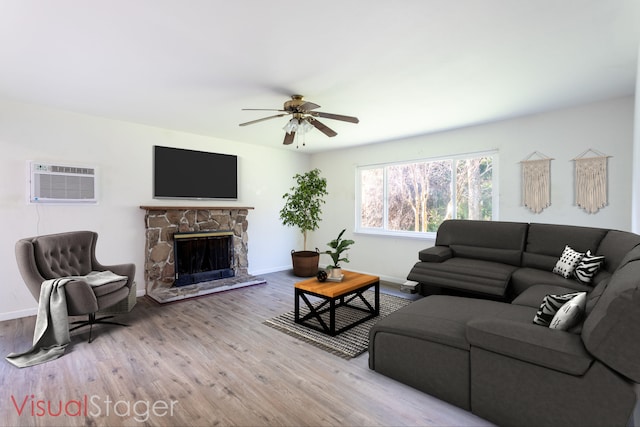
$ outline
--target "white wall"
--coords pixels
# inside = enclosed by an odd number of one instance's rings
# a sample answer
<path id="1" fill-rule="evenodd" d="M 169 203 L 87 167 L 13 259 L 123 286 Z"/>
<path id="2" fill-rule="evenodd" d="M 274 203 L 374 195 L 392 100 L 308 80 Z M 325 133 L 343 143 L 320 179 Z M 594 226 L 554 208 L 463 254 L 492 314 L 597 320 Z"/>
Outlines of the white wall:
<path id="1" fill-rule="evenodd" d="M 493 149 L 499 149 L 499 220 L 567 224 L 631 230 L 631 192 L 634 111 L 634 98 L 627 97 L 619 99 L 489 124 L 391 142 L 317 154 L 312 157 L 312 166 L 321 169 L 328 182 L 328 196 L 320 229 L 312 234 L 312 245 L 322 251 L 342 228 L 347 228 L 348 237 L 357 241 L 349 253 L 350 261 L 347 267 L 357 271 L 374 273 L 388 280 L 403 282 L 412 265 L 417 261 L 417 252 L 434 243 L 425 239 L 394 238 L 359 234 L 354 235 L 355 183 L 355 167 L 361 165 L 416 159 Z M 609 205 L 595 214 L 588 214 L 574 205 L 574 163 L 570 160 L 591 147 L 612 156 L 609 160 Z M 519 162 L 529 156 L 535 150 L 555 159 L 551 163 L 551 206 L 539 214 L 532 213 L 521 205 L 521 167 Z M 328 256 L 322 256 L 320 264 L 328 264 Z"/>
<path id="2" fill-rule="evenodd" d="M 632 183 L 633 202 L 632 209 L 632 231 L 636 233 L 640 233 L 640 167 L 635 167 L 633 172 Z M 640 165 L 640 97 L 636 95 L 635 102 L 634 138 L 633 161 L 633 165 Z M 640 85 L 640 47 L 639 45 L 638 61 L 636 81 L 636 93 Z M 640 423 L 640 414 L 637 415 L 638 423 Z M 640 412 L 640 408 L 638 408 L 638 412 Z"/>
<path id="3" fill-rule="evenodd" d="M 104 263 L 133 262 L 137 265 L 137 283 L 143 285 L 144 212 L 139 205 L 170 203 L 151 199 L 152 145 L 163 145 L 239 155 L 240 195 L 238 202 L 188 202 L 199 205 L 231 205 L 256 207 L 249 213 L 249 272 L 259 274 L 290 268 L 290 250 L 302 247 L 301 237 L 297 230 L 281 226 L 278 216 L 282 203 L 281 195 L 293 184 L 292 175 L 316 167 L 320 168 L 327 179 L 329 192 L 320 229 L 311 235 L 311 246 L 323 250 L 343 227 L 355 241 L 347 267 L 357 271 L 374 273 L 388 280 L 403 282 L 419 251 L 433 243 L 424 239 L 391 238 L 359 234 L 354 236 L 355 166 L 493 149 L 499 149 L 499 220 L 574 224 L 631 230 L 632 220 L 632 175 L 634 99 L 629 97 L 549 113 L 380 144 L 309 155 L 281 149 L 245 144 L 22 104 L 0 102 L 0 180 L 0 220 L 5 227 L 0 247 L 0 267 L 3 273 L 3 284 L 0 288 L 0 320 L 34 314 L 36 303 L 19 276 L 14 255 L 14 242 L 23 237 L 70 230 L 89 229 L 99 232 L 98 257 Z M 27 203 L 27 160 L 96 165 L 100 174 L 100 204 L 87 206 L 31 205 Z M 612 156 L 609 161 L 609 205 L 596 214 L 587 214 L 573 205 L 573 158 L 588 148 L 594 148 Z M 520 161 L 536 150 L 552 157 L 552 205 L 540 214 L 533 214 L 521 206 Z M 328 264 L 328 256 L 321 256 L 321 264 Z"/>
<path id="4" fill-rule="evenodd" d="M 102 263 L 134 262 L 137 268 L 136 279 L 139 289 L 144 288 L 143 268 L 144 250 L 144 212 L 139 205 L 167 205 L 250 206 L 256 208 L 249 212 L 249 272 L 254 275 L 290 268 L 290 251 L 301 246 L 301 238 L 296 230 L 281 226 L 278 215 L 282 202 L 281 197 L 293 183 L 292 175 L 309 169 L 309 156 L 298 152 L 216 139 L 23 104 L 0 102 L 0 223 L 4 225 L 0 247 L 0 270 L 3 276 L 0 291 L 0 320 L 35 314 L 36 302 L 23 283 L 15 263 L 14 243 L 24 237 L 72 230 L 89 229 L 99 232 L 97 255 Z M 160 201 L 152 199 L 152 145 L 162 145 L 239 155 L 239 200 L 234 202 Z M 35 205 L 27 203 L 27 160 L 97 166 L 100 180 L 99 192 L 100 202 L 96 205 Z"/>

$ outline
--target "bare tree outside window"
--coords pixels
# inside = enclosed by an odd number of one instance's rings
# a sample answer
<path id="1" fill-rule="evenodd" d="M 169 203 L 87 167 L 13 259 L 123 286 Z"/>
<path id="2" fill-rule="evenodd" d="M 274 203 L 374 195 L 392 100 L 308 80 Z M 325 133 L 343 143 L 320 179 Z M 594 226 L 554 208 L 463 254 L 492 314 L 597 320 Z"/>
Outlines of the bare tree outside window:
<path id="1" fill-rule="evenodd" d="M 445 219 L 465 219 L 492 220 L 492 206 L 493 160 L 492 156 L 475 157 L 393 164 L 363 169 L 359 172 L 360 186 L 360 228 L 381 228 L 388 231 L 421 233 L 435 232 Z"/>
<path id="2" fill-rule="evenodd" d="M 361 197 L 362 205 L 368 208 L 362 209 L 360 219 L 362 227 L 371 228 L 382 228 L 384 217 L 384 179 L 382 167 L 373 169 L 365 169 L 361 171 Z"/>

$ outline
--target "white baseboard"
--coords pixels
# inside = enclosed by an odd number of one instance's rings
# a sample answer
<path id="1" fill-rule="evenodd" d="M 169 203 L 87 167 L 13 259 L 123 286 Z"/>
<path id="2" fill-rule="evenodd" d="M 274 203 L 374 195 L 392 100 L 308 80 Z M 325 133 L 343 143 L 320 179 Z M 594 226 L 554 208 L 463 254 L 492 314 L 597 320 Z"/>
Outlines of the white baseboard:
<path id="1" fill-rule="evenodd" d="M 258 275 L 273 273 L 292 269 L 292 265 L 285 265 L 287 266 L 283 266 L 266 269 L 258 270 L 251 270 L 247 273 L 253 276 L 260 276 Z"/>
<path id="2" fill-rule="evenodd" d="M 15 311 L 12 312 L 0 313 L 0 321 L 12 320 L 25 317 L 33 316 L 37 315 L 38 308 L 34 306 L 34 308 Z"/>

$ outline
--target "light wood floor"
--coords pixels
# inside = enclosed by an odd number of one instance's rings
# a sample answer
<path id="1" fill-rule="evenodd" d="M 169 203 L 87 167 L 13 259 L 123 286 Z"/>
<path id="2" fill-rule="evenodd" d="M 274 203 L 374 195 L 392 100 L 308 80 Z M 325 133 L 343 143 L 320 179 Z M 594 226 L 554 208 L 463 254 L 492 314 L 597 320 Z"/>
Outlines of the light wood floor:
<path id="1" fill-rule="evenodd" d="M 160 305 L 141 297 L 132 312 L 117 317 L 130 327 L 97 326 L 97 339 L 91 344 L 86 342 L 88 334 L 83 330 L 72 332 L 72 342 L 64 356 L 54 361 L 24 369 L 15 368 L 3 359 L 0 363 L 0 425 L 15 426 L 81 426 L 151 425 L 156 426 L 212 426 L 221 425 L 254 426 L 270 425 L 287 426 L 347 425 L 351 426 L 402 425 L 437 426 L 477 426 L 490 424 L 473 415 L 369 370 L 367 353 L 350 360 L 341 359 L 262 324 L 263 320 L 293 309 L 293 283 L 299 280 L 287 271 L 263 275 L 269 284 L 243 288 L 168 305 Z M 30 346 L 36 317 L 0 322 L 0 354 L 27 350 Z M 63 413 L 55 416 L 62 404 Z"/>

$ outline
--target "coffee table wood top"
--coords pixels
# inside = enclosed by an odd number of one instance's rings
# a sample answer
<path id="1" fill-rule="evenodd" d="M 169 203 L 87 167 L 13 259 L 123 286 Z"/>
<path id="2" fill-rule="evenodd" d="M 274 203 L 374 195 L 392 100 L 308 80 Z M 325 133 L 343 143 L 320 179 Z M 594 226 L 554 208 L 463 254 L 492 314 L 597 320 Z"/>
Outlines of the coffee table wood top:
<path id="1" fill-rule="evenodd" d="M 351 292 L 364 286 L 373 284 L 379 281 L 379 277 L 365 274 L 358 273 L 342 270 L 344 276 L 342 282 L 334 282 L 330 281 L 320 282 L 316 278 L 312 278 L 296 283 L 295 288 L 316 294 L 331 298 L 335 298 L 347 293 Z"/>

